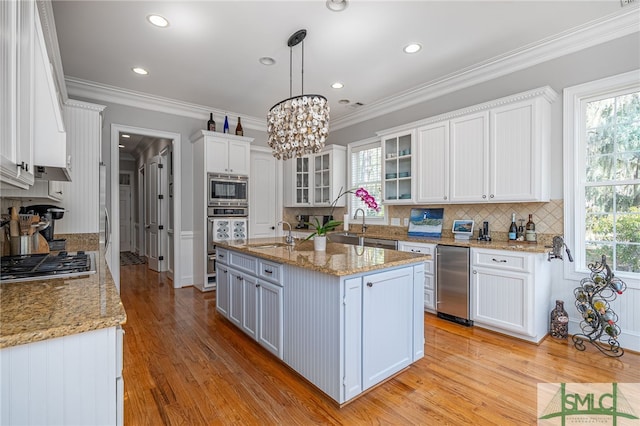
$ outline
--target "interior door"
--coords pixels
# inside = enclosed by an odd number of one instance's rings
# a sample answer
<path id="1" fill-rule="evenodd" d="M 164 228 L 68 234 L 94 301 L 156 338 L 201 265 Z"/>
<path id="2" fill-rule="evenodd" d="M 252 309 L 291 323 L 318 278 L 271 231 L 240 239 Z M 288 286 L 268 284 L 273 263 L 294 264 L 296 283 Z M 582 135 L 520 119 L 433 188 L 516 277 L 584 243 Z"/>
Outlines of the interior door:
<path id="1" fill-rule="evenodd" d="M 155 271 L 160 271 L 159 263 L 160 235 L 159 237 L 160 216 L 161 212 L 159 195 L 160 183 L 160 178 L 159 173 L 161 161 L 160 156 L 154 156 L 147 161 L 146 174 L 146 182 L 147 186 L 146 195 L 146 204 L 145 237 L 148 254 L 148 268 Z"/>
<path id="2" fill-rule="evenodd" d="M 277 182 L 277 160 L 268 152 L 257 151 L 251 150 L 251 174 L 252 178 L 249 179 L 249 234 L 251 238 L 274 237 L 277 235 L 276 224 L 279 221 L 277 201 L 279 197 L 277 190 L 279 186 Z"/>
<path id="3" fill-rule="evenodd" d="M 131 187 L 127 185 L 120 185 L 119 191 L 120 191 L 120 233 L 120 251 L 131 251 L 131 213 L 132 209 L 131 202 Z"/>

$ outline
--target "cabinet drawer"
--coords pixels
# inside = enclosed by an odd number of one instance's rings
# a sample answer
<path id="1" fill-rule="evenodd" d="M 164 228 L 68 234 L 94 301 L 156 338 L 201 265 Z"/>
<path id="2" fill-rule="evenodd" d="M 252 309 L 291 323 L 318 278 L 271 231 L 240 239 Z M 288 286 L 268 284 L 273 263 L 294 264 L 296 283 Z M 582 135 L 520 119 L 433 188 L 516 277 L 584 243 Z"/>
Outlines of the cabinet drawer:
<path id="1" fill-rule="evenodd" d="M 425 289 L 430 289 L 428 290 L 434 291 L 435 289 L 435 280 L 433 275 L 431 275 L 425 274 Z"/>
<path id="2" fill-rule="evenodd" d="M 227 265 L 229 264 L 229 252 L 225 249 L 218 247 L 217 246 L 216 251 L 216 262 Z"/>
<path id="3" fill-rule="evenodd" d="M 258 259 L 244 254 L 233 251 L 229 251 L 229 265 L 235 267 L 240 270 L 245 271 L 254 275 L 256 274 Z"/>
<path id="4" fill-rule="evenodd" d="M 398 249 L 402 251 L 418 253 L 424 254 L 428 254 L 434 256 L 435 246 L 436 245 L 432 244 L 410 243 L 402 241 L 398 243 L 399 245 Z"/>
<path id="5" fill-rule="evenodd" d="M 258 276 L 263 279 L 282 286 L 283 266 L 280 264 L 261 259 L 259 259 L 258 264 Z"/>
<path id="6" fill-rule="evenodd" d="M 472 252 L 472 262 L 474 266 L 483 266 L 490 267 L 494 269 L 525 272 L 532 272 L 533 256 L 535 255 L 524 253 L 493 250 L 482 250 L 474 249 Z"/>

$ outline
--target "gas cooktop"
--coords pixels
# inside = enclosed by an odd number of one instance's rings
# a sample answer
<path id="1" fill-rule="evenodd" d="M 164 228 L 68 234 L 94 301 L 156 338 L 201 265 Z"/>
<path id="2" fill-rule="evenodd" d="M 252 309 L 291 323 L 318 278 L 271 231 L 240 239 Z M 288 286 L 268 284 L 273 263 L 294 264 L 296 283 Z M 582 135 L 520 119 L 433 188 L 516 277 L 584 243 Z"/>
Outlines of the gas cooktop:
<path id="1" fill-rule="evenodd" d="M 0 282 L 4 283 L 50 279 L 55 278 L 66 278 L 84 276 L 95 273 L 95 258 L 94 253 L 87 253 L 83 251 L 79 251 L 75 253 L 70 253 L 63 251 L 56 254 L 39 254 L 8 256 L 1 257 L 0 262 Z"/>

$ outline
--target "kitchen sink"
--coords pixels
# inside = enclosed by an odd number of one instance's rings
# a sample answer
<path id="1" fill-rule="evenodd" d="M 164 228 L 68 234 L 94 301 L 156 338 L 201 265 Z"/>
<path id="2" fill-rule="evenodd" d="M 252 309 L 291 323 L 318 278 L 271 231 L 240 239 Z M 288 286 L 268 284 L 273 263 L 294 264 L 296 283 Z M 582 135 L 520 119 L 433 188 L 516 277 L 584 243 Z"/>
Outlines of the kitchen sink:
<path id="1" fill-rule="evenodd" d="M 363 245 L 363 237 L 358 234 L 347 232 L 341 232 L 337 233 L 332 233 L 327 236 L 330 242 L 346 244 L 353 245 Z"/>
<path id="2" fill-rule="evenodd" d="M 339 233 L 333 233 L 328 235 L 328 239 L 332 242 L 352 245 L 356 245 L 372 247 L 376 247 L 397 250 L 397 240 L 392 240 L 365 236 L 361 234 L 346 232 L 341 232 Z"/>
<path id="3" fill-rule="evenodd" d="M 252 244 L 248 245 L 248 247 L 257 249 L 278 248 L 282 247 L 293 246 L 283 242 L 274 242 L 276 243 L 272 243 Z"/>

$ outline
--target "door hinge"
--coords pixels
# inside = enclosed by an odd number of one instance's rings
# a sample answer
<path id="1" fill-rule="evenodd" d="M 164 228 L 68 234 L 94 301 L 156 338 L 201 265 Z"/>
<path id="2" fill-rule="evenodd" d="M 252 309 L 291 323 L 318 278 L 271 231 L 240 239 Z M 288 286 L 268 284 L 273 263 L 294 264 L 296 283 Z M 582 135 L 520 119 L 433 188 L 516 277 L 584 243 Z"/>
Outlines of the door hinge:
<path id="1" fill-rule="evenodd" d="M 164 260 L 164 256 L 159 256 L 158 259 L 159 261 L 163 261 Z"/>
<path id="2" fill-rule="evenodd" d="M 160 163 L 159 162 L 157 167 L 160 169 L 164 168 L 164 164 Z"/>
<path id="3" fill-rule="evenodd" d="M 346 297 L 344 298 L 343 299 L 343 305 L 346 306 L 347 305 L 347 301 Z"/>
<path id="4" fill-rule="evenodd" d="M 164 195 L 163 194 L 159 194 L 158 197 L 158 199 L 162 200 L 163 198 L 164 200 Z"/>
<path id="5" fill-rule="evenodd" d="M 158 228 L 159 230 L 163 230 L 164 228 L 164 226 L 163 225 L 159 225 Z"/>

